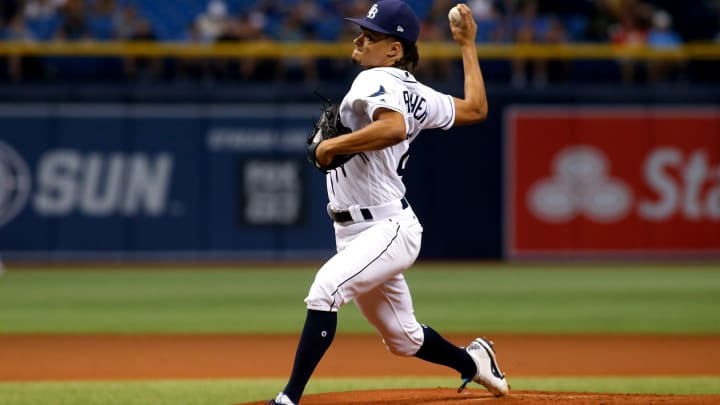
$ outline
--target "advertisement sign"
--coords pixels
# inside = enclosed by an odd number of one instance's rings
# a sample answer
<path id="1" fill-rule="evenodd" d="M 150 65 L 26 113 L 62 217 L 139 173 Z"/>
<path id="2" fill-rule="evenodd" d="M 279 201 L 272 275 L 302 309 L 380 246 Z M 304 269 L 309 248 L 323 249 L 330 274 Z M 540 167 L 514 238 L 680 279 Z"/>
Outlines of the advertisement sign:
<path id="1" fill-rule="evenodd" d="M 308 169 L 306 154 L 307 122 L 318 113 L 316 106 L 290 105 L 280 108 L 274 105 L 83 105 L 61 104 L 53 105 L 0 106 L 0 250 L 5 258 L 34 260 L 57 259 L 263 259 L 323 257 L 334 248 L 331 223 L 325 211 L 326 197 L 324 176 Z"/>
<path id="2" fill-rule="evenodd" d="M 665 107 L 647 107 L 613 108 L 568 106 L 548 108 L 513 108 L 506 114 L 506 256 L 510 258 L 617 257 L 677 256 L 682 257 L 711 257 L 720 255 L 720 110 L 711 108 Z"/>

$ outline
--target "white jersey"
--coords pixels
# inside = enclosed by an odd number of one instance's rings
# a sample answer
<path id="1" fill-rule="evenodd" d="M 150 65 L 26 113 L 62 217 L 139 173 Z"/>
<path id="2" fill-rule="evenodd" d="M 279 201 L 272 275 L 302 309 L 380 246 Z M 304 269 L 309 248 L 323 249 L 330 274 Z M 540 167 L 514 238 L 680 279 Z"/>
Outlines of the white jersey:
<path id="1" fill-rule="evenodd" d="M 370 124 L 376 108 L 384 108 L 403 113 L 406 127 L 407 139 L 393 146 L 377 151 L 364 152 L 354 157 L 343 166 L 327 173 L 327 188 L 330 205 L 333 209 L 346 209 L 352 206 L 377 206 L 404 197 L 406 189 L 401 177 L 408 158 L 409 146 L 422 129 L 439 128 L 446 130 L 453 126 L 455 118 L 455 109 L 452 96 L 441 93 L 417 81 L 411 73 L 397 68 L 379 67 L 363 71 L 355 79 L 350 90 L 341 102 L 340 114 L 343 124 L 354 131 Z"/>

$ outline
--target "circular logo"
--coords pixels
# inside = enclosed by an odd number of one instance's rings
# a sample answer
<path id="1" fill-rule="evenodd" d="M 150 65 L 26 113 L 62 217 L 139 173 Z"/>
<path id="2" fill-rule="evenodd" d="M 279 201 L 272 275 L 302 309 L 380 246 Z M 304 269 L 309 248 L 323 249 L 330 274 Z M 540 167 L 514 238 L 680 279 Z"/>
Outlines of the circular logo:
<path id="1" fill-rule="evenodd" d="M 607 169 L 610 165 L 605 155 L 597 149 L 583 145 L 575 145 L 567 148 L 558 153 L 554 160 L 553 168 L 557 177 L 563 181 L 573 183 L 595 183 L 603 181 L 607 176 Z"/>
<path id="2" fill-rule="evenodd" d="M 30 172 L 27 165 L 20 155 L 12 148 L 0 140 L 0 226 L 2 226 L 10 221 L 21 211 L 28 199 L 30 192 Z"/>
<path id="3" fill-rule="evenodd" d="M 536 217 L 546 222 L 557 223 L 565 223 L 572 220 L 576 215 L 581 214 L 596 222 L 609 223 L 621 220 L 631 209 L 632 191 L 623 181 L 609 175 L 610 161 L 601 150 L 585 145 L 577 145 L 562 150 L 553 159 L 551 177 L 540 179 L 531 186 L 527 196 L 527 205 Z"/>
<path id="4" fill-rule="evenodd" d="M 544 179 L 537 182 L 531 189 L 528 195 L 528 204 L 534 214 L 546 222 L 563 223 L 572 219 L 577 214 L 577 208 L 571 184 L 552 181 L 554 179 Z"/>

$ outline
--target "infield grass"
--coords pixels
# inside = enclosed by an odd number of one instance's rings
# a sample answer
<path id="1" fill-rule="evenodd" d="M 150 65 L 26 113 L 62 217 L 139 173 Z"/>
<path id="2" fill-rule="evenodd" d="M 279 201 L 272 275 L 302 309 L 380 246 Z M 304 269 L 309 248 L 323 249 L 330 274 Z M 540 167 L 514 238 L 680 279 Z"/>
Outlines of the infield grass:
<path id="1" fill-rule="evenodd" d="M 135 382 L 70 382 L 0 383 L 0 405 L 30 405 L 51 403 L 55 405 L 85 405 L 92 404 L 115 405 L 215 405 L 232 404 L 269 399 L 286 381 L 278 379 L 238 379 L 234 380 L 198 380 Z M 707 394 L 720 394 L 720 377 L 634 377 L 556 378 L 517 378 L 510 381 L 514 390 L 566 391 L 581 392 L 680 394 L 696 395 Z M 343 378 L 337 379 L 312 379 L 305 394 L 332 392 L 400 388 L 456 388 L 457 379 L 445 378 L 394 377 L 390 379 Z M 479 386 L 468 388 L 482 390 Z"/>
<path id="2" fill-rule="evenodd" d="M 552 266 L 492 264 L 456 265 L 419 264 L 405 274 L 413 294 L 416 313 L 421 322 L 437 325 L 445 332 L 528 333 L 617 333 L 720 334 L 720 270 L 717 264 L 694 265 L 572 265 Z M 0 333 L 296 333 L 301 328 L 305 309 L 303 300 L 317 268 L 286 266 L 156 270 L 129 268 L 68 270 L 31 268 L 11 269 L 0 278 Z M 351 303 L 341 309 L 340 331 L 350 333 L 372 333 L 371 328 Z"/>

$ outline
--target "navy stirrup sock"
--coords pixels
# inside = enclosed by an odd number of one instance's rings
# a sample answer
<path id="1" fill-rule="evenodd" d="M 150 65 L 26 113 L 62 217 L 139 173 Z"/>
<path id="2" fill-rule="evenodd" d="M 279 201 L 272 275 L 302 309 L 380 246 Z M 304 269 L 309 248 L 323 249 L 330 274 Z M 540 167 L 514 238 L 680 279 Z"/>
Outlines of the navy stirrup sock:
<path id="1" fill-rule="evenodd" d="M 334 337 L 337 325 L 337 313 L 324 311 L 308 310 L 304 326 L 298 346 L 291 375 L 288 383 L 283 391 L 294 403 L 298 404 L 307 383 L 317 365 L 332 342 Z"/>
<path id="2" fill-rule="evenodd" d="M 424 335 L 424 343 L 415 355 L 415 356 L 423 360 L 453 368 L 459 372 L 462 378 L 466 378 L 473 379 L 477 371 L 477 367 L 471 357 L 464 349 L 460 348 L 449 342 L 428 326 L 422 324 Z"/>

